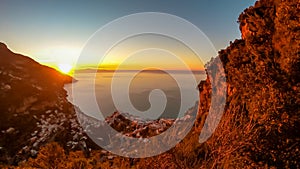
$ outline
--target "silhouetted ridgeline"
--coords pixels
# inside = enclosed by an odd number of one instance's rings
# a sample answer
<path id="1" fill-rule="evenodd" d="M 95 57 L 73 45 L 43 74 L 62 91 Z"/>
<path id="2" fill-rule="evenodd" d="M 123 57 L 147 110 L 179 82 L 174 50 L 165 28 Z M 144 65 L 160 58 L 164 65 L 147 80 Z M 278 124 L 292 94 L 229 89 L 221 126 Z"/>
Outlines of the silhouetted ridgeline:
<path id="1" fill-rule="evenodd" d="M 247 9 L 240 15 L 239 20 L 242 39 L 236 40 L 226 49 L 219 51 L 220 62 L 214 58 L 206 66 L 208 72 L 212 73 L 212 78 L 199 83 L 200 97 L 200 102 L 197 120 L 192 130 L 185 139 L 174 148 L 163 154 L 154 157 L 142 159 L 132 159 L 114 156 L 103 150 L 92 150 L 89 158 L 85 158 L 81 152 L 72 152 L 64 154 L 67 142 L 73 145 L 82 145 L 81 140 L 87 141 L 82 131 L 74 117 L 74 109 L 66 100 L 66 94 L 62 87 L 64 80 L 57 82 L 57 77 L 66 78 L 47 68 L 44 72 L 28 71 L 23 74 L 14 74 L 24 69 L 34 70 L 34 67 L 42 67 L 36 63 L 27 68 L 28 64 L 18 65 L 16 60 L 3 62 L 4 54 L 16 57 L 22 57 L 9 52 L 2 44 L 0 49 L 1 81 L 1 121 L 0 125 L 2 132 L 0 136 L 1 157 L 12 155 L 24 145 L 30 145 L 24 148 L 35 155 L 35 151 L 39 150 L 39 146 L 35 147 L 29 142 L 24 143 L 16 141 L 21 138 L 32 140 L 43 138 L 47 138 L 43 143 L 57 140 L 64 149 L 55 143 L 46 145 L 35 158 L 21 164 L 21 166 L 30 167 L 46 168 L 50 166 L 65 168 L 93 167 L 100 168 L 189 168 L 268 168 L 273 166 L 279 168 L 300 168 L 300 50 L 300 9 L 298 0 L 260 0 L 254 6 Z M 223 116 L 216 130 L 210 139 L 201 145 L 198 140 L 202 128 L 209 111 L 211 92 L 224 84 L 227 88 L 227 100 Z M 160 120 L 150 123 L 148 127 L 135 125 L 119 113 L 107 118 L 108 123 L 119 131 L 135 137 L 148 137 L 151 130 L 152 135 L 157 134 L 155 128 L 149 128 L 153 124 L 158 124 Z M 48 72 L 54 73 L 53 79 L 46 82 L 45 73 L 51 77 Z M 216 86 L 211 86 L 211 82 L 218 82 L 226 76 L 227 83 L 212 83 Z M 172 125 L 173 121 L 162 120 L 164 124 Z M 52 94 L 46 97 L 42 94 L 52 90 Z M 220 73 L 220 69 L 223 65 L 226 74 Z M 35 108 L 35 106 L 45 105 L 39 103 L 46 103 L 50 105 Z M 56 126 L 49 135 L 48 128 L 52 128 Z M 132 126 L 132 128 L 121 130 L 128 125 Z M 23 62 L 35 62 L 27 58 Z M 39 95 L 32 98 L 32 92 Z M 12 149 L 2 146 L 11 145 Z M 60 118 L 63 116 L 70 116 L 70 118 Z M 76 132 L 80 134 L 74 139 Z M 70 137 L 66 131 L 71 131 Z M 66 138 L 64 143 L 61 138 Z M 87 142 L 88 147 L 92 144 Z M 86 120 L 93 121 L 87 117 Z M 56 119 L 67 119 L 62 121 Z M 36 80 L 28 83 L 32 79 Z M 11 97 L 17 95 L 21 97 Z"/>
<path id="2" fill-rule="evenodd" d="M 63 84 L 73 82 L 70 76 L 64 75 L 51 68 L 41 65 L 30 58 L 19 54 L 16 54 L 9 50 L 5 44 L 0 43 L 0 163 L 6 163 L 15 164 L 27 158 L 36 156 L 38 150 L 42 146 L 51 141 L 57 141 L 63 145 L 67 145 L 67 141 L 74 141 L 79 140 L 82 134 L 81 130 L 76 120 L 76 115 L 72 105 L 66 100 L 66 92 L 63 88 Z M 76 133 L 79 138 L 73 138 Z"/>

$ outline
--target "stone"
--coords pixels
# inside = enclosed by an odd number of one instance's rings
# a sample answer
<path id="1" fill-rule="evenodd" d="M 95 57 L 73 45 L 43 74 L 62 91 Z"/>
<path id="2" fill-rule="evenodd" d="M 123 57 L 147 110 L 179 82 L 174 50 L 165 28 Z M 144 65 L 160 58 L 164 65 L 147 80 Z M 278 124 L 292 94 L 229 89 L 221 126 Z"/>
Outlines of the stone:
<path id="1" fill-rule="evenodd" d="M 7 134 L 11 134 L 15 132 L 16 131 L 15 128 L 11 127 L 7 129 L 6 132 Z"/>

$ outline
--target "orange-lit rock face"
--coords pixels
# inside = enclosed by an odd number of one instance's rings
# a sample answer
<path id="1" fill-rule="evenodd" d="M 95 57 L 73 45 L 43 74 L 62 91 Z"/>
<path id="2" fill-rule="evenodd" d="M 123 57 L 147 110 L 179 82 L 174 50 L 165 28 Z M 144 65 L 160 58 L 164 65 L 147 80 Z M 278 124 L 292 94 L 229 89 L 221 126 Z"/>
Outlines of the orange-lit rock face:
<path id="1" fill-rule="evenodd" d="M 242 25 L 241 27 L 241 31 L 242 39 L 246 40 L 245 39 L 248 37 L 246 36 L 253 35 L 253 33 L 249 30 L 248 23 L 244 23 L 243 27 Z"/>
<path id="2" fill-rule="evenodd" d="M 299 4 L 298 0 L 282 1 L 259 0 L 254 6 L 247 9 L 240 15 L 239 20 L 242 40 L 237 40 L 226 49 L 219 52 L 219 56 L 223 63 L 225 69 L 228 87 L 227 94 L 227 106 L 217 129 L 212 137 L 207 144 L 211 147 L 213 147 L 211 151 L 220 152 L 214 157 L 225 157 L 223 152 L 231 148 L 240 153 L 233 153 L 229 159 L 238 159 L 236 155 L 241 159 L 247 159 L 245 164 L 242 162 L 237 165 L 244 166 L 252 162 L 254 166 L 259 161 L 267 166 L 275 166 L 279 168 L 299 168 L 299 146 L 289 149 L 290 145 L 298 145 L 299 140 L 300 108 L 300 95 L 299 91 L 300 81 L 300 42 L 298 37 L 300 36 L 299 27 L 300 15 Z M 218 82 L 218 72 L 210 80 Z M 214 60 L 210 65 L 219 65 Z M 206 110 L 205 107 L 200 107 L 199 110 Z M 209 90 L 200 94 L 209 93 Z M 244 153 L 250 156 L 239 155 Z M 242 145 L 246 147 L 236 148 Z M 235 164 L 227 164 L 234 166 Z M 212 161 L 216 159 L 211 158 Z"/>
<path id="3" fill-rule="evenodd" d="M 245 40 L 250 36 L 255 36 L 256 29 L 253 24 L 254 23 L 250 24 L 245 21 L 246 22 L 241 23 L 241 31 L 242 39 Z"/>

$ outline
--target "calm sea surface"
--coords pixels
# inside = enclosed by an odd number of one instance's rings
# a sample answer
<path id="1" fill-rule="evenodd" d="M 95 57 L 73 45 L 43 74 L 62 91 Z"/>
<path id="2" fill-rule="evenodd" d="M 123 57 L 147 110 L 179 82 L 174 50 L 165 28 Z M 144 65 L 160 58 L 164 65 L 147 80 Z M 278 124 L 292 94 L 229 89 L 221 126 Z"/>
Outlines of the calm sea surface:
<path id="1" fill-rule="evenodd" d="M 77 81 L 76 83 L 64 85 L 68 93 L 68 100 L 79 107 L 87 115 L 97 118 L 102 118 L 110 115 L 117 110 L 133 114 L 138 116 L 142 114 L 151 119 L 155 119 L 160 117 L 169 118 L 175 118 L 178 116 L 178 112 L 184 111 L 193 106 L 198 100 L 198 92 L 196 88 L 198 83 L 206 78 L 205 72 L 195 72 L 193 75 L 185 72 L 172 72 L 172 76 L 164 72 L 156 71 L 147 71 L 136 74 L 133 72 L 127 71 L 115 73 L 106 71 L 108 72 L 86 73 L 88 72 L 76 73 L 74 76 Z M 192 83 L 191 77 L 197 83 Z"/>

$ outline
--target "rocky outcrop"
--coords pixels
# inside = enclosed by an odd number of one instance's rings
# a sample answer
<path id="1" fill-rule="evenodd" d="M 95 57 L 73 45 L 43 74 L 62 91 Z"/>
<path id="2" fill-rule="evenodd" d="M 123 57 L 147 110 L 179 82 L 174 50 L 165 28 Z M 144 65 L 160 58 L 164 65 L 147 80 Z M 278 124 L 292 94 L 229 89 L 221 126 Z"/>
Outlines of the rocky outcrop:
<path id="1" fill-rule="evenodd" d="M 116 148 L 122 151 L 118 153 L 126 154 L 126 156 L 134 156 L 140 147 L 136 144 L 132 144 L 132 140 L 121 138 L 122 134 L 127 137 L 138 138 L 137 140 L 139 143 L 143 143 L 147 142 L 148 147 L 146 145 L 144 149 L 149 148 L 153 143 L 158 148 L 164 145 L 157 144 L 158 141 L 165 140 L 164 144 L 168 144 L 168 141 L 173 142 L 175 138 L 179 139 L 182 134 L 188 132 L 195 119 L 195 115 L 199 106 L 197 104 L 188 110 L 184 115 L 185 116 L 175 119 L 168 119 L 146 120 L 128 113 L 124 113 L 116 112 L 114 113 L 103 121 L 87 116 L 82 113 L 78 114 L 79 119 L 84 131 L 96 142 L 105 148 L 106 147 L 112 147 Z M 159 140 L 151 141 L 150 138 L 158 135 L 164 132 L 172 126 L 177 126 L 172 129 L 172 135 L 164 135 L 164 138 L 158 138 Z M 116 132 L 114 132 L 107 127 L 111 126 Z M 154 150 L 146 150 L 150 152 Z"/>
<path id="2" fill-rule="evenodd" d="M 300 154 L 300 77 L 299 79 L 300 72 L 300 13 L 299 2 L 295 0 L 283 1 L 276 0 L 272 1 L 260 0 L 253 6 L 247 9 L 240 15 L 239 20 L 242 35 L 242 39 L 237 40 L 226 49 L 219 52 L 219 57 L 222 63 L 218 63 L 216 59 L 207 65 L 207 72 L 216 72 L 211 78 L 200 84 L 202 100 L 207 100 L 205 93 L 210 93 L 212 89 L 208 87 L 211 81 L 220 81 L 224 76 L 220 75 L 220 70 L 218 67 L 222 65 L 226 71 L 227 90 L 227 102 L 222 119 L 217 129 L 211 138 L 204 144 L 207 148 L 205 154 L 206 158 L 199 165 L 206 168 L 222 166 L 228 168 L 243 168 L 246 166 L 255 168 L 264 167 L 293 168 L 299 168 Z M 207 106 L 202 103 L 200 112 L 207 111 Z M 200 122 L 198 126 L 199 131 L 202 127 Z M 201 121 L 202 116 L 197 121 Z"/>
<path id="3" fill-rule="evenodd" d="M 135 118 L 129 114 L 116 112 L 111 116 L 106 118 L 106 123 L 108 124 L 117 131 L 130 137 L 141 138 L 145 138 L 154 136 L 159 134 L 163 132 L 173 125 L 173 124 L 175 120 L 173 119 L 161 119 L 149 121 L 144 121 L 138 118 Z"/>

